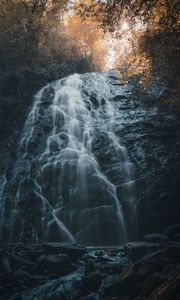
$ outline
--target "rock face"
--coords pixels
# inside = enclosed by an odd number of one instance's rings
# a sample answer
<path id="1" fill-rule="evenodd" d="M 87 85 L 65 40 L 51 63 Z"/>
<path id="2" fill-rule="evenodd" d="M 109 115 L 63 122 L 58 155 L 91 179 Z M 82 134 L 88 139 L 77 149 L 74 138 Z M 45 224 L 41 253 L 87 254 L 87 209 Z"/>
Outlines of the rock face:
<path id="1" fill-rule="evenodd" d="M 52 242 L 65 241 L 71 243 L 77 241 L 87 245 L 120 244 L 126 241 L 128 233 L 135 233 L 136 223 L 136 205 L 135 201 L 133 165 L 129 159 L 127 149 L 119 143 L 119 139 L 114 133 L 114 110 L 110 101 L 111 93 L 107 75 L 93 73 L 80 76 L 76 74 L 47 86 L 38 93 L 31 111 L 27 119 L 20 142 L 17 161 L 10 177 L 10 182 L 4 183 L 2 195 L 3 199 L 2 212 L 2 239 L 6 241 L 37 242 L 47 241 Z M 114 169 L 118 170 L 118 178 L 123 186 L 124 183 L 126 188 L 122 188 L 122 195 L 126 193 L 126 217 L 121 203 L 121 199 L 116 196 L 116 185 L 120 183 L 118 179 L 114 185 L 108 172 L 112 173 Z"/>
<path id="2" fill-rule="evenodd" d="M 77 241 L 87 245 L 106 245 L 119 244 L 137 238 L 137 233 L 146 234 L 151 231 L 161 230 L 165 225 L 170 225 L 178 222 L 180 204 L 178 200 L 179 156 L 179 117 L 175 105 L 164 100 L 162 94 L 150 90 L 149 94 L 140 92 L 134 82 L 125 84 L 114 71 L 103 74 L 92 73 L 79 76 L 75 75 L 50 84 L 38 93 L 24 128 L 17 155 L 17 159 L 13 167 L 1 176 L 0 183 L 1 211 L 1 237 L 3 241 L 39 242 L 44 241 L 57 242 L 61 241 L 70 242 Z M 146 240 L 160 238 L 146 235 Z M 178 240 L 178 234 L 173 234 L 174 240 Z"/>

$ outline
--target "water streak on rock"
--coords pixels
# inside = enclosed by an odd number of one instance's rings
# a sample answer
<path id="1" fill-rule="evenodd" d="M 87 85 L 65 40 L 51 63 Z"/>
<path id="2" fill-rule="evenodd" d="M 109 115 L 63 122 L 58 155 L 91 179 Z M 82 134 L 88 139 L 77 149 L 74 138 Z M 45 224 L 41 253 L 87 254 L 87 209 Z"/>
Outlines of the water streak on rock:
<path id="1" fill-rule="evenodd" d="M 136 212 L 133 173 L 133 165 L 129 160 L 127 149 L 119 143 L 118 139 L 114 132 L 114 112 L 111 103 L 111 93 L 106 76 L 93 73 L 87 78 L 76 74 L 51 84 L 47 86 L 37 93 L 34 104 L 25 125 L 20 144 L 17 163 L 13 171 L 12 185 L 16 191 L 11 216 L 4 226 L 4 231 L 7 235 L 6 239 L 31 240 L 31 242 L 46 241 L 64 241 L 72 243 L 76 241 L 88 245 L 104 245 L 121 244 L 128 239 L 128 231 L 134 228 Z M 119 168 L 118 172 L 123 178 L 124 190 L 129 214 L 125 219 L 121 201 L 117 196 L 116 187 L 103 169 L 106 164 L 110 169 Z M 99 155 L 100 151 L 104 151 L 103 155 Z"/>

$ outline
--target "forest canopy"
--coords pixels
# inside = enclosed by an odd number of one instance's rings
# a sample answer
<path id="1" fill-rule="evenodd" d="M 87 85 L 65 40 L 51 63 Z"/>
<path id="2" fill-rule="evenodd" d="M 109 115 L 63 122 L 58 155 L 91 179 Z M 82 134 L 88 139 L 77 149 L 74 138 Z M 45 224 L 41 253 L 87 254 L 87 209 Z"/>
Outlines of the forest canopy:
<path id="1" fill-rule="evenodd" d="M 158 79 L 160 73 L 173 77 L 177 82 L 178 75 L 179 29 L 180 20 L 179 13 L 179 1 L 175 0 L 171 1 L 167 0 L 151 0 L 147 1 L 137 0 L 114 0 L 108 1 L 98 0 L 83 0 L 79 1 L 57 0 L 0 0 L 1 11 L 0 14 L 0 35 L 1 39 L 0 52 L 1 61 L 0 68 L 9 72 L 21 74 L 25 70 L 29 70 L 45 76 L 45 81 L 52 80 L 74 72 L 83 72 L 93 70 L 105 70 L 111 68 L 115 68 L 124 72 L 127 76 L 138 75 L 141 81 L 148 82 L 154 73 Z"/>
<path id="2" fill-rule="evenodd" d="M 76 72 L 81 73 L 92 70 L 90 58 L 84 55 L 78 50 L 74 40 L 68 37 L 67 30 L 65 24 L 70 8 L 68 1 L 52 0 L 0 0 L 0 98 L 0 134 L 5 140 L 9 130 L 13 131 L 18 126 L 14 123 L 23 124 L 26 110 L 32 103 L 34 93 L 48 82 L 55 80 Z"/>
<path id="3" fill-rule="evenodd" d="M 102 29 L 106 32 L 111 32 L 116 39 L 116 67 L 127 67 L 129 75 L 136 74 L 140 74 L 145 75 L 145 79 L 149 79 L 152 74 L 157 73 L 162 69 L 172 75 L 177 79 L 178 73 L 177 61 L 179 61 L 178 53 L 179 51 L 179 27 L 180 23 L 179 6 L 179 1 L 175 0 L 171 1 L 167 0 L 151 0 L 147 1 L 137 0 L 117 0 L 105 1 L 85 0 L 78 4 L 79 13 L 83 19 L 90 18 L 93 22 L 97 22 Z M 129 48 L 131 48 L 125 59 L 122 59 L 122 54 L 119 50 L 119 58 L 118 55 L 118 44 L 122 43 L 124 36 L 127 41 Z"/>

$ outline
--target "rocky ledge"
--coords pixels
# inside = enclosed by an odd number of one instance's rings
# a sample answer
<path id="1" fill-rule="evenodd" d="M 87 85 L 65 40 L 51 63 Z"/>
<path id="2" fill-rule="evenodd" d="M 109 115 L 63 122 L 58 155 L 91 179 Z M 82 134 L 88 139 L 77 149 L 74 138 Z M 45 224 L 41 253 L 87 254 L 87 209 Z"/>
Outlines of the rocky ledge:
<path id="1" fill-rule="evenodd" d="M 175 226 L 169 227 L 161 234 L 157 233 L 146 235 L 141 242 L 134 242 L 128 243 L 120 247 L 106 247 L 86 248 L 79 245 L 75 245 L 54 243 L 34 244 L 30 245 L 22 244 L 1 244 L 0 253 L 0 293 L 3 300 L 36 300 L 77 300 L 102 300 L 114 299 L 125 300 L 176 300 L 180 299 L 180 242 L 177 241 L 180 233 L 180 224 Z"/>

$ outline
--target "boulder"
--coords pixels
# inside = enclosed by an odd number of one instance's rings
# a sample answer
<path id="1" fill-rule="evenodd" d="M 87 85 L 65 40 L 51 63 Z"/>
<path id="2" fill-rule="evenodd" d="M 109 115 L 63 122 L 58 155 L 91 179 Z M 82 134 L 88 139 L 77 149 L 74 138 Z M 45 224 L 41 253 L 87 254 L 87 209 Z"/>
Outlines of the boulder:
<path id="1" fill-rule="evenodd" d="M 171 236 L 175 234 L 180 234 L 180 224 L 174 224 L 176 225 L 169 226 L 164 229 L 164 234 L 165 234 L 169 236 Z"/>
<path id="2" fill-rule="evenodd" d="M 83 276 L 82 282 L 82 286 L 83 294 L 87 295 L 88 294 L 91 292 L 95 292 L 98 291 L 99 288 L 101 284 L 102 280 L 101 275 L 97 273 L 93 273 L 89 275 L 88 275 L 84 277 Z"/>
<path id="3" fill-rule="evenodd" d="M 147 295 L 148 297 L 150 293 L 160 285 L 166 280 L 166 277 L 161 275 L 161 274 L 156 272 L 156 273 L 153 274 L 145 280 L 143 287 L 140 293 L 140 299 L 146 299 Z"/>
<path id="4" fill-rule="evenodd" d="M 55 255 L 49 255 L 47 256 L 43 255 L 38 258 L 37 263 L 37 272 L 44 273 L 48 272 L 49 273 L 54 273 L 58 275 L 63 275 L 67 274 L 73 270 L 73 266 L 70 257 L 66 254 L 59 254 Z"/>
<path id="5" fill-rule="evenodd" d="M 73 259 L 77 259 L 87 252 L 87 249 L 84 247 L 80 245 L 67 244 L 59 243 L 46 243 L 42 245 L 46 253 L 57 254 L 61 253 L 62 254 L 66 254 Z"/>
<path id="6" fill-rule="evenodd" d="M 121 273 L 119 279 L 112 283 L 112 282 L 104 288 L 104 295 L 114 297 L 131 294 L 132 293 L 136 290 L 137 287 L 139 282 L 142 278 L 142 276 L 136 272 L 134 264 L 131 264 L 124 268 L 124 269 Z"/>
<path id="7" fill-rule="evenodd" d="M 172 277 L 168 279 L 160 285 L 159 284 L 158 288 L 153 291 L 149 299 L 154 300 L 176 300 L 180 299 L 180 276 L 179 274 L 177 275 Z"/>
<path id="8" fill-rule="evenodd" d="M 95 293 L 92 293 L 90 294 L 83 299 L 85 300 L 100 300 L 100 298 L 99 294 Z"/>
<path id="9" fill-rule="evenodd" d="M 153 233 L 145 235 L 144 234 L 143 240 L 146 242 L 150 242 L 159 243 L 168 241 L 169 239 L 167 235 L 158 233 Z"/>
<path id="10" fill-rule="evenodd" d="M 144 256 L 145 254 L 151 251 L 156 250 L 160 248 L 160 244 L 156 243 L 140 242 L 130 242 L 132 243 L 125 244 L 124 247 L 123 247 L 126 254 L 127 255 L 134 259 L 140 257 Z"/>
<path id="11" fill-rule="evenodd" d="M 54 97 L 55 93 L 55 91 L 53 87 L 49 86 L 47 88 L 46 86 L 43 90 L 42 97 L 42 101 L 45 102 L 49 103 L 49 102 L 51 103 Z"/>

